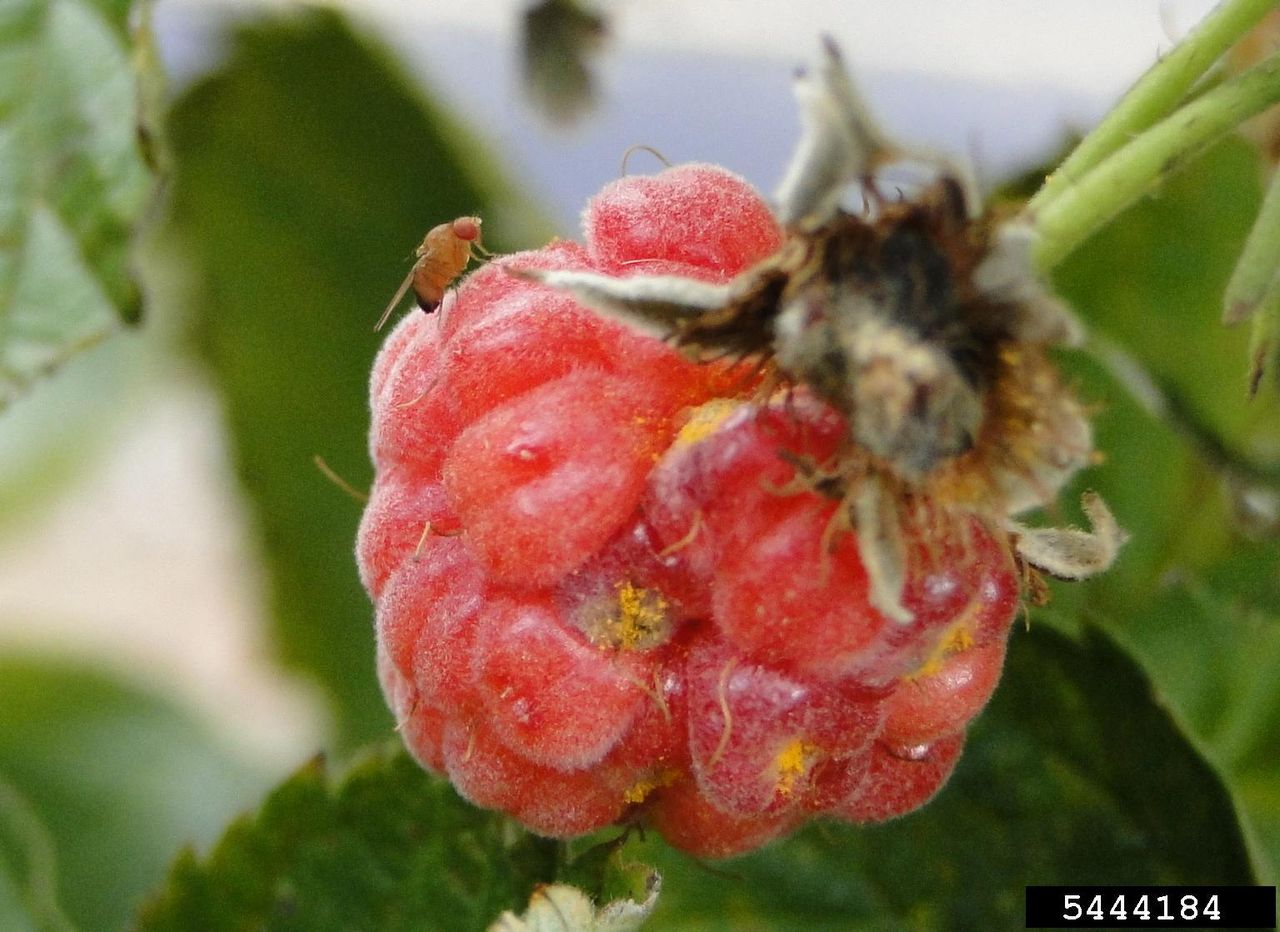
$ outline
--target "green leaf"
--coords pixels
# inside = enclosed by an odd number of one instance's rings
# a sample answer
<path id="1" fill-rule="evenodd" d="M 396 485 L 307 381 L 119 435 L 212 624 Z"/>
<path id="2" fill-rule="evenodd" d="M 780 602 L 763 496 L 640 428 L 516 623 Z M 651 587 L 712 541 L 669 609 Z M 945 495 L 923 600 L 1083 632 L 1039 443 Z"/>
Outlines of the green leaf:
<path id="1" fill-rule="evenodd" d="M 13 543 L 56 507 L 59 496 L 83 491 L 76 483 L 97 472 L 116 455 L 115 445 L 146 428 L 142 422 L 154 414 L 159 394 L 169 389 L 170 381 L 157 390 L 155 375 L 166 371 L 173 352 L 173 337 L 154 327 L 143 327 L 107 341 L 77 356 L 0 415 L 0 541 L 11 537 Z"/>
<path id="2" fill-rule="evenodd" d="M 129 59 L 126 18 L 129 4 L 116 0 L 9 0 L 0 11 L 0 409 L 8 404 L 42 374 L 119 329 L 121 320 L 137 318 L 140 297 L 128 268 L 132 233 L 152 190 L 135 135 L 135 82 Z"/>
<path id="3" fill-rule="evenodd" d="M 1166 184 L 1159 193 L 1131 209 L 1072 257 L 1054 278 L 1062 292 L 1090 323 L 1136 352 L 1159 378 L 1173 386 L 1208 423 L 1236 442 L 1273 418 L 1273 409 L 1247 404 L 1248 368 L 1243 354 L 1249 336 L 1244 331 L 1221 326 L 1221 298 L 1262 200 L 1261 175 L 1257 153 L 1237 138 L 1217 146 Z"/>
<path id="4" fill-rule="evenodd" d="M 1194 749 L 1157 700 L 1140 669 L 1099 632 L 1089 632 L 1079 643 L 1042 626 L 1028 633 L 1015 632 L 1004 679 L 992 703 L 973 729 L 957 772 L 939 797 L 917 813 L 878 827 L 819 825 L 791 840 L 709 871 L 672 852 L 644 851 L 644 859 L 657 864 L 666 879 L 654 926 L 666 930 L 720 929 L 728 926 L 776 930 L 921 929 L 1009 929 L 1021 927 L 1025 884 L 1251 883 L 1255 881 L 1233 803 L 1217 774 Z"/>
<path id="5" fill-rule="evenodd" d="M 226 819 L 260 792 L 264 778 L 221 748 L 202 727 L 166 703 L 85 668 L 0 657 L 0 875 L 6 876 L 38 929 L 64 929 L 61 912 L 85 929 L 120 928 L 145 890 L 154 887 L 180 844 L 209 841 Z"/>
<path id="6" fill-rule="evenodd" d="M 120 428 L 136 410 L 135 403 L 144 396 L 146 363 L 153 359 L 155 346 L 145 335 L 141 340 L 131 337 L 127 339 L 111 340 L 81 355 L 0 416 L 0 535 L 15 529 L 20 534 L 34 513 L 46 506 L 88 467 L 98 462 L 118 436 Z"/>
<path id="7" fill-rule="evenodd" d="M 1249 543 L 1235 526 L 1221 478 L 1191 452 L 1177 432 L 1137 408 L 1114 381 L 1085 359 L 1070 359 L 1084 398 L 1100 407 L 1094 423 L 1106 465 L 1088 472 L 1076 487 L 1098 487 L 1133 536 L 1113 570 L 1085 586 L 1055 585 L 1052 605 L 1032 616 L 1077 623 L 1082 615 L 1103 624 L 1147 672 L 1188 735 L 1221 768 L 1266 856 L 1273 876 L 1280 855 L 1280 747 L 1272 739 L 1280 730 L 1280 670 L 1276 630 L 1280 613 L 1280 549 L 1275 542 Z M 1221 295 L 1261 200 L 1257 154 L 1237 141 L 1217 148 L 1165 187 L 1160 196 L 1136 206 L 1062 268 L 1058 283 L 1093 326 L 1119 339 L 1185 402 L 1196 418 L 1241 453 L 1276 463 L 1280 424 L 1274 399 L 1247 400 L 1246 333 L 1220 325 Z"/>
<path id="8" fill-rule="evenodd" d="M 503 911 L 523 906 L 535 884 L 554 880 L 560 845 L 520 831 L 503 816 L 478 810 L 461 800 L 446 783 L 427 774 L 400 750 L 370 756 L 333 786 L 320 760 L 304 767 L 270 795 L 259 812 L 234 824 L 205 863 L 185 854 L 175 865 L 167 886 L 141 913 L 140 932 L 189 932 L 266 928 L 310 932 L 367 930 L 380 932 L 483 929 Z"/>
<path id="9" fill-rule="evenodd" d="M 7 930 L 48 929 L 69 929 L 73 927 L 58 905 L 55 845 L 34 806 L 17 789 L 0 779 L 0 927 Z"/>
<path id="10" fill-rule="evenodd" d="M 389 733 L 390 721 L 374 677 L 371 607 L 358 582 L 351 553 L 361 508 L 324 479 L 312 463 L 317 453 L 355 487 L 367 487 L 371 473 L 367 451 L 369 369 L 380 338 L 371 327 L 408 268 L 408 260 L 427 227 L 460 215 L 483 214 L 496 249 L 516 222 L 495 199 L 497 185 L 479 173 L 484 161 L 452 123 L 418 99 L 382 51 L 353 35 L 343 20 L 332 12 L 310 11 L 282 21 L 265 22 L 237 34 L 225 68 L 192 88 L 175 106 L 170 125 L 176 177 L 169 233 L 187 243 L 193 263 L 196 340 L 222 394 L 238 471 L 259 526 L 271 584 L 275 639 L 285 662 L 318 678 L 335 702 L 341 734 L 352 743 Z"/>
<path id="11" fill-rule="evenodd" d="M 3 865 L 0 865 L 0 926 L 11 932 L 37 932 L 38 927 L 23 901 L 24 893 L 12 879 L 6 875 Z"/>
<path id="12" fill-rule="evenodd" d="M 1280 578 L 1280 555 L 1275 547 L 1257 545 L 1237 551 L 1230 560 L 1199 578 L 1172 577 L 1148 604 L 1115 630 L 1131 652 L 1146 666 L 1158 688 L 1228 779 L 1261 846 L 1269 882 L 1274 882 L 1280 860 L 1280 689 L 1280 596 L 1275 590 Z"/>

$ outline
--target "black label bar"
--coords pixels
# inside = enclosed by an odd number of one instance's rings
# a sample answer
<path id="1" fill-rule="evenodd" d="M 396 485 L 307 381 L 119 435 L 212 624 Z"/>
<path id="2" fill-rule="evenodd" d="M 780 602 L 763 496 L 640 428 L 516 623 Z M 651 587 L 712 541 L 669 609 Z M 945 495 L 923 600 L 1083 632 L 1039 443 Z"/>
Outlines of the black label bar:
<path id="1" fill-rule="evenodd" d="M 1117 928 L 1274 929 L 1277 923 L 1276 886 L 1028 886 L 1026 890 L 1026 928 Z"/>

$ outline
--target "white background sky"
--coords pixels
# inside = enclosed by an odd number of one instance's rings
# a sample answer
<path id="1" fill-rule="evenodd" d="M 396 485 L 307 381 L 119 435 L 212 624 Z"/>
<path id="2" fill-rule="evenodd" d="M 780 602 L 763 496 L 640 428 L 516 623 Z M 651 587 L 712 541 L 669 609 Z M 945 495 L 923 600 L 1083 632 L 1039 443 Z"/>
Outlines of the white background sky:
<path id="1" fill-rule="evenodd" d="M 609 14 L 616 43 L 624 47 L 762 56 L 789 62 L 810 54 L 817 33 L 831 32 L 861 66 L 877 70 L 921 70 L 974 77 L 1009 78 L 1076 87 L 1101 94 L 1138 72 L 1211 7 L 1214 0 L 781 0 L 599 0 L 598 6 Z M 513 41 L 518 11 L 527 4 L 510 0 L 436 0 L 415 3 L 404 0 L 351 0 L 341 5 L 409 33 L 447 26 L 489 32 Z"/>
<path id="2" fill-rule="evenodd" d="M 830 33 L 840 42 L 880 121 L 907 138 L 972 160 L 980 178 L 997 179 L 1048 159 L 1071 132 L 1087 128 L 1127 86 L 1213 6 L 1212 0 L 596 0 L 609 19 L 610 38 L 599 61 L 600 106 L 571 132 L 551 129 L 524 105 L 518 61 L 519 21 L 529 0 L 348 0 L 333 4 L 353 12 L 397 51 L 408 69 L 467 118 L 504 158 L 514 175 L 572 235 L 576 212 L 589 195 L 617 174 L 620 153 L 635 142 L 656 146 L 675 161 L 702 160 L 725 164 L 767 191 L 775 185 L 799 130 L 788 79 L 795 66 L 814 60 L 820 34 Z M 261 8 L 249 0 L 160 0 L 156 23 L 174 75 L 181 80 L 216 57 L 215 27 L 226 11 Z"/>

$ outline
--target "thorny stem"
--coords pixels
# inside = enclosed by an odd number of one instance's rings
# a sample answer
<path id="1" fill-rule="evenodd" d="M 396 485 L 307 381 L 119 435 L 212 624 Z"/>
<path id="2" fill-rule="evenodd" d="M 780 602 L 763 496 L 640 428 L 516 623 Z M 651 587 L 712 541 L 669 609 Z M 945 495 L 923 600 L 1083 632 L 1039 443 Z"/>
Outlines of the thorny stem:
<path id="1" fill-rule="evenodd" d="M 1038 211 L 1029 205 L 1025 211 L 1040 233 L 1035 254 L 1036 265 L 1044 272 L 1052 269 L 1095 231 L 1184 164 L 1192 155 L 1257 113 L 1280 100 L 1280 53 L 1242 74 L 1209 91 L 1116 150 Z"/>
<path id="2" fill-rule="evenodd" d="M 1276 6 L 1276 0 L 1225 0 L 1136 83 L 1124 97 L 1046 180 L 1029 205 L 1031 211 L 1045 210 L 1051 201 L 1086 175 L 1092 169 L 1138 134 L 1168 115 L 1221 55 L 1234 44 L 1267 12 Z"/>

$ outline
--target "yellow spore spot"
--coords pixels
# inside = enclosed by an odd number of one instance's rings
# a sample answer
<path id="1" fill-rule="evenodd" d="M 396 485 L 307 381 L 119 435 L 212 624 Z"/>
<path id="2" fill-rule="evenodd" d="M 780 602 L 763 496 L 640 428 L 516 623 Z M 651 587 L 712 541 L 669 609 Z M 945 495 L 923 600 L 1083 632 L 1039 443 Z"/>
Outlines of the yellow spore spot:
<path id="1" fill-rule="evenodd" d="M 581 609 L 580 622 L 583 631 L 596 646 L 608 650 L 643 650 L 655 647 L 665 642 L 670 634 L 671 626 L 667 602 L 658 591 L 636 586 L 629 581 L 615 583 L 613 594 L 602 592 L 588 600 Z"/>
<path id="2" fill-rule="evenodd" d="M 973 632 L 963 618 L 960 622 L 955 623 L 943 638 L 940 646 L 943 652 L 948 655 L 965 651 L 973 647 L 974 643 Z"/>
<path id="3" fill-rule="evenodd" d="M 650 590 L 635 586 L 628 580 L 618 585 L 617 615 L 613 622 L 616 642 L 621 649 L 636 649 L 652 645 L 655 637 L 660 638 L 668 623 L 667 610 L 668 604 L 661 596 Z"/>
<path id="4" fill-rule="evenodd" d="M 672 785 L 680 778 L 680 772 L 673 769 L 665 769 L 655 774 L 640 779 L 630 786 L 623 794 L 623 799 L 626 804 L 631 805 L 642 803 L 655 790 Z"/>
<path id="5" fill-rule="evenodd" d="M 817 751 L 816 746 L 795 737 L 775 756 L 774 765 L 777 772 L 776 787 L 779 794 L 785 797 L 792 795 L 798 782 L 807 772 Z"/>
<path id="6" fill-rule="evenodd" d="M 677 449 L 695 444 L 705 439 L 716 431 L 742 404 L 742 400 L 726 398 L 714 398 L 693 409 L 686 422 L 677 434 L 672 444 L 672 449 Z"/>
<path id="7" fill-rule="evenodd" d="M 920 666 L 915 670 L 901 677 L 905 682 L 928 678 L 939 673 L 945 660 L 952 655 L 964 652 L 974 646 L 973 627 L 973 619 L 981 607 L 975 599 L 966 609 L 959 618 L 948 627 Z"/>

